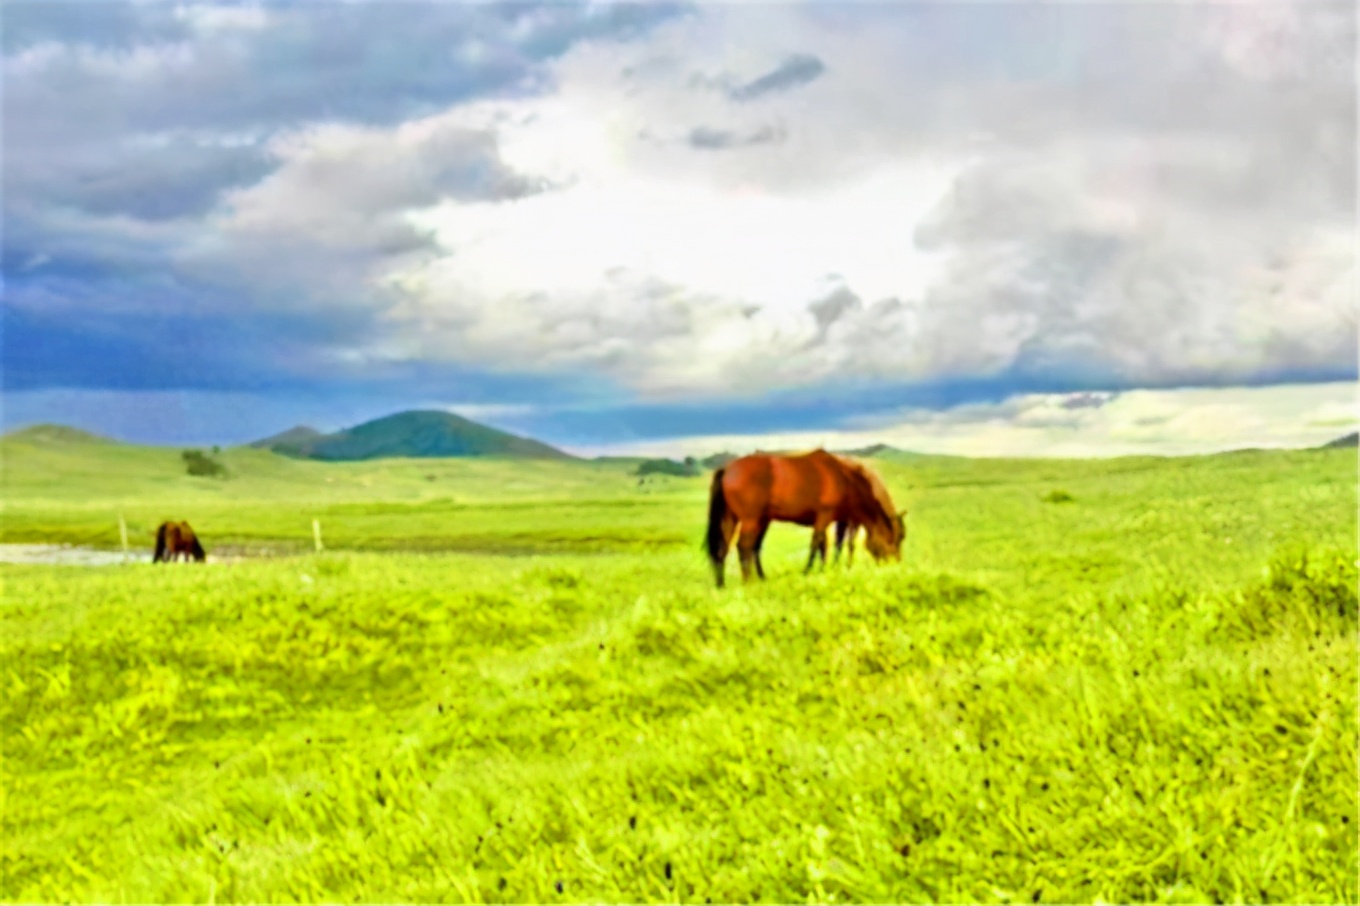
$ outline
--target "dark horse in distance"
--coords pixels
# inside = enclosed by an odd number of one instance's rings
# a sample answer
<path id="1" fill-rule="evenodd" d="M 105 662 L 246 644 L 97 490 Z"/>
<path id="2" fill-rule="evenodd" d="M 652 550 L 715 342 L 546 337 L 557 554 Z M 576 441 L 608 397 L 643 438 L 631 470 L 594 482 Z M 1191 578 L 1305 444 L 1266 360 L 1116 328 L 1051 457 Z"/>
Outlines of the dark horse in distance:
<path id="1" fill-rule="evenodd" d="M 828 528 L 834 524 L 847 527 L 852 534 L 859 526 L 866 530 L 866 547 L 876 560 L 899 559 L 904 532 L 902 514 L 895 512 L 885 488 L 865 465 L 820 450 L 793 456 L 758 453 L 737 459 L 715 472 L 711 487 L 706 546 L 719 588 L 724 584 L 724 564 L 731 542 L 736 538 L 743 579 L 749 580 L 752 572 L 764 579 L 759 551 L 771 521 L 782 521 L 812 527 L 813 533 L 806 573 L 819 557 L 825 565 Z"/>
<path id="2" fill-rule="evenodd" d="M 187 522 L 178 522 L 168 521 L 161 524 L 157 531 L 153 562 L 170 562 L 182 557 L 186 559 L 191 558 L 197 562 L 205 562 L 206 553 L 200 542 Z"/>

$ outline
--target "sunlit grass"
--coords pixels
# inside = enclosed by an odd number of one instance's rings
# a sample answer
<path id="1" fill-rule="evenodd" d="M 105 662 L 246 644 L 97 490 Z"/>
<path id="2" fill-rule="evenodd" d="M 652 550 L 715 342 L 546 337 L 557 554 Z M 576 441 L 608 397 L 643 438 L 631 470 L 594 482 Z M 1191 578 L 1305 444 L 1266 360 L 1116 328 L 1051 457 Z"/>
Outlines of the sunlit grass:
<path id="1" fill-rule="evenodd" d="M 6 466 L 6 538 L 69 538 L 124 509 L 132 519 L 188 518 L 213 548 L 252 541 L 302 549 L 320 512 L 329 552 L 205 566 L 3 567 L 3 864 L 0 898 L 23 901 L 561 901 L 1356 902 L 1356 454 L 1346 451 L 1087 463 L 1014 463 L 912 458 L 881 464 L 893 493 L 912 510 L 903 564 L 800 576 L 808 533 L 784 526 L 771 533 L 767 584 L 715 590 L 699 551 L 705 480 L 676 479 L 648 490 L 618 467 L 501 463 L 398 463 L 331 466 L 228 453 L 229 482 L 158 474 L 160 451 L 127 451 L 99 477 L 101 451 L 69 455 L 63 472 L 36 459 Z"/>

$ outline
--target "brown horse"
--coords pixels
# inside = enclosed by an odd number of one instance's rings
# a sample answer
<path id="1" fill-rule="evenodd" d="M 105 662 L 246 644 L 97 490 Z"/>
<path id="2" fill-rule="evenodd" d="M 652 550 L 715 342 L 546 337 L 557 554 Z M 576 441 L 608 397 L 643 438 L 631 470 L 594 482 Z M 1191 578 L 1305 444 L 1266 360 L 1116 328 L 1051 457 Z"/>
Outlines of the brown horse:
<path id="1" fill-rule="evenodd" d="M 807 454 L 792 456 L 758 453 L 735 460 L 716 471 L 712 480 L 706 545 L 718 587 L 724 586 L 724 562 L 733 538 L 739 534 L 738 551 L 744 580 L 749 580 L 752 572 L 764 579 L 760 549 L 771 521 L 785 521 L 814 528 L 806 574 L 819 556 L 826 563 L 826 529 L 839 521 L 867 530 L 866 546 L 877 560 L 900 553 L 900 519 L 876 497 L 868 469 L 819 449 Z"/>
<path id="2" fill-rule="evenodd" d="M 900 561 L 900 547 L 906 535 L 904 520 L 907 510 L 897 510 L 885 485 L 877 473 L 858 460 L 844 455 L 837 455 L 847 468 L 860 472 L 869 483 L 876 499 L 885 511 L 891 513 L 895 531 L 886 550 L 880 548 L 877 552 L 871 548 L 870 553 L 880 560 L 886 557 Z M 843 545 L 848 539 L 847 566 L 852 564 L 855 538 L 860 526 L 849 520 L 836 522 L 835 559 L 838 563 Z M 872 537 L 866 539 L 866 546 L 876 544 Z"/>
<path id="3" fill-rule="evenodd" d="M 186 559 L 191 558 L 197 562 L 205 562 L 206 553 L 200 542 L 187 522 L 178 522 L 168 521 L 161 524 L 157 530 L 155 551 L 152 562 L 170 562 L 181 557 Z"/>

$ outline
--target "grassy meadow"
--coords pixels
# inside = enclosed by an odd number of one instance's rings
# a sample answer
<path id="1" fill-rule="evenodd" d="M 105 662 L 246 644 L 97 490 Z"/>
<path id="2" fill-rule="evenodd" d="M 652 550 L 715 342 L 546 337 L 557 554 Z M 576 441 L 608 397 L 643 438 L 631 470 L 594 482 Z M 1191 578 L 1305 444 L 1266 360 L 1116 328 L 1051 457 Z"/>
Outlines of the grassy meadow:
<path id="1" fill-rule="evenodd" d="M 1354 449 L 1062 462 L 893 456 L 872 461 L 910 514 L 902 564 L 837 566 L 804 578 L 808 530 L 776 525 L 766 543 L 767 583 L 717 589 L 700 551 L 708 478 L 635 478 L 629 464 L 452 460 L 315 463 L 249 449 L 223 452 L 228 479 L 188 477 L 176 451 L 107 444 L 3 441 L 3 541 L 119 546 L 119 514 L 145 552 L 161 519 L 188 519 L 205 541 L 208 565 L 0 566 L 1 900 L 95 902 L 1184 902 L 1357 902 L 1357 461 Z M 312 519 L 321 522 L 326 551 L 312 552 Z"/>

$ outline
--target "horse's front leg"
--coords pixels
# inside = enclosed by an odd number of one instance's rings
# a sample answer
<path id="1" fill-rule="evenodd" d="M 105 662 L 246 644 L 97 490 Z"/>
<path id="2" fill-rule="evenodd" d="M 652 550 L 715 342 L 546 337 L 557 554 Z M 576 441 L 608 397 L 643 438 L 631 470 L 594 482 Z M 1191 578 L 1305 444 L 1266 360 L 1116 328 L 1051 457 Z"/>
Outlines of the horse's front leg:
<path id="1" fill-rule="evenodd" d="M 761 525 L 755 522 L 743 522 L 740 527 L 740 536 L 738 542 L 738 551 L 742 574 L 743 582 L 748 582 L 757 562 L 757 547 L 762 534 Z"/>
<path id="2" fill-rule="evenodd" d="M 810 572 L 819 554 L 825 566 L 827 546 L 827 531 L 831 523 L 831 519 L 819 517 L 814 524 L 809 558 L 805 573 Z"/>

